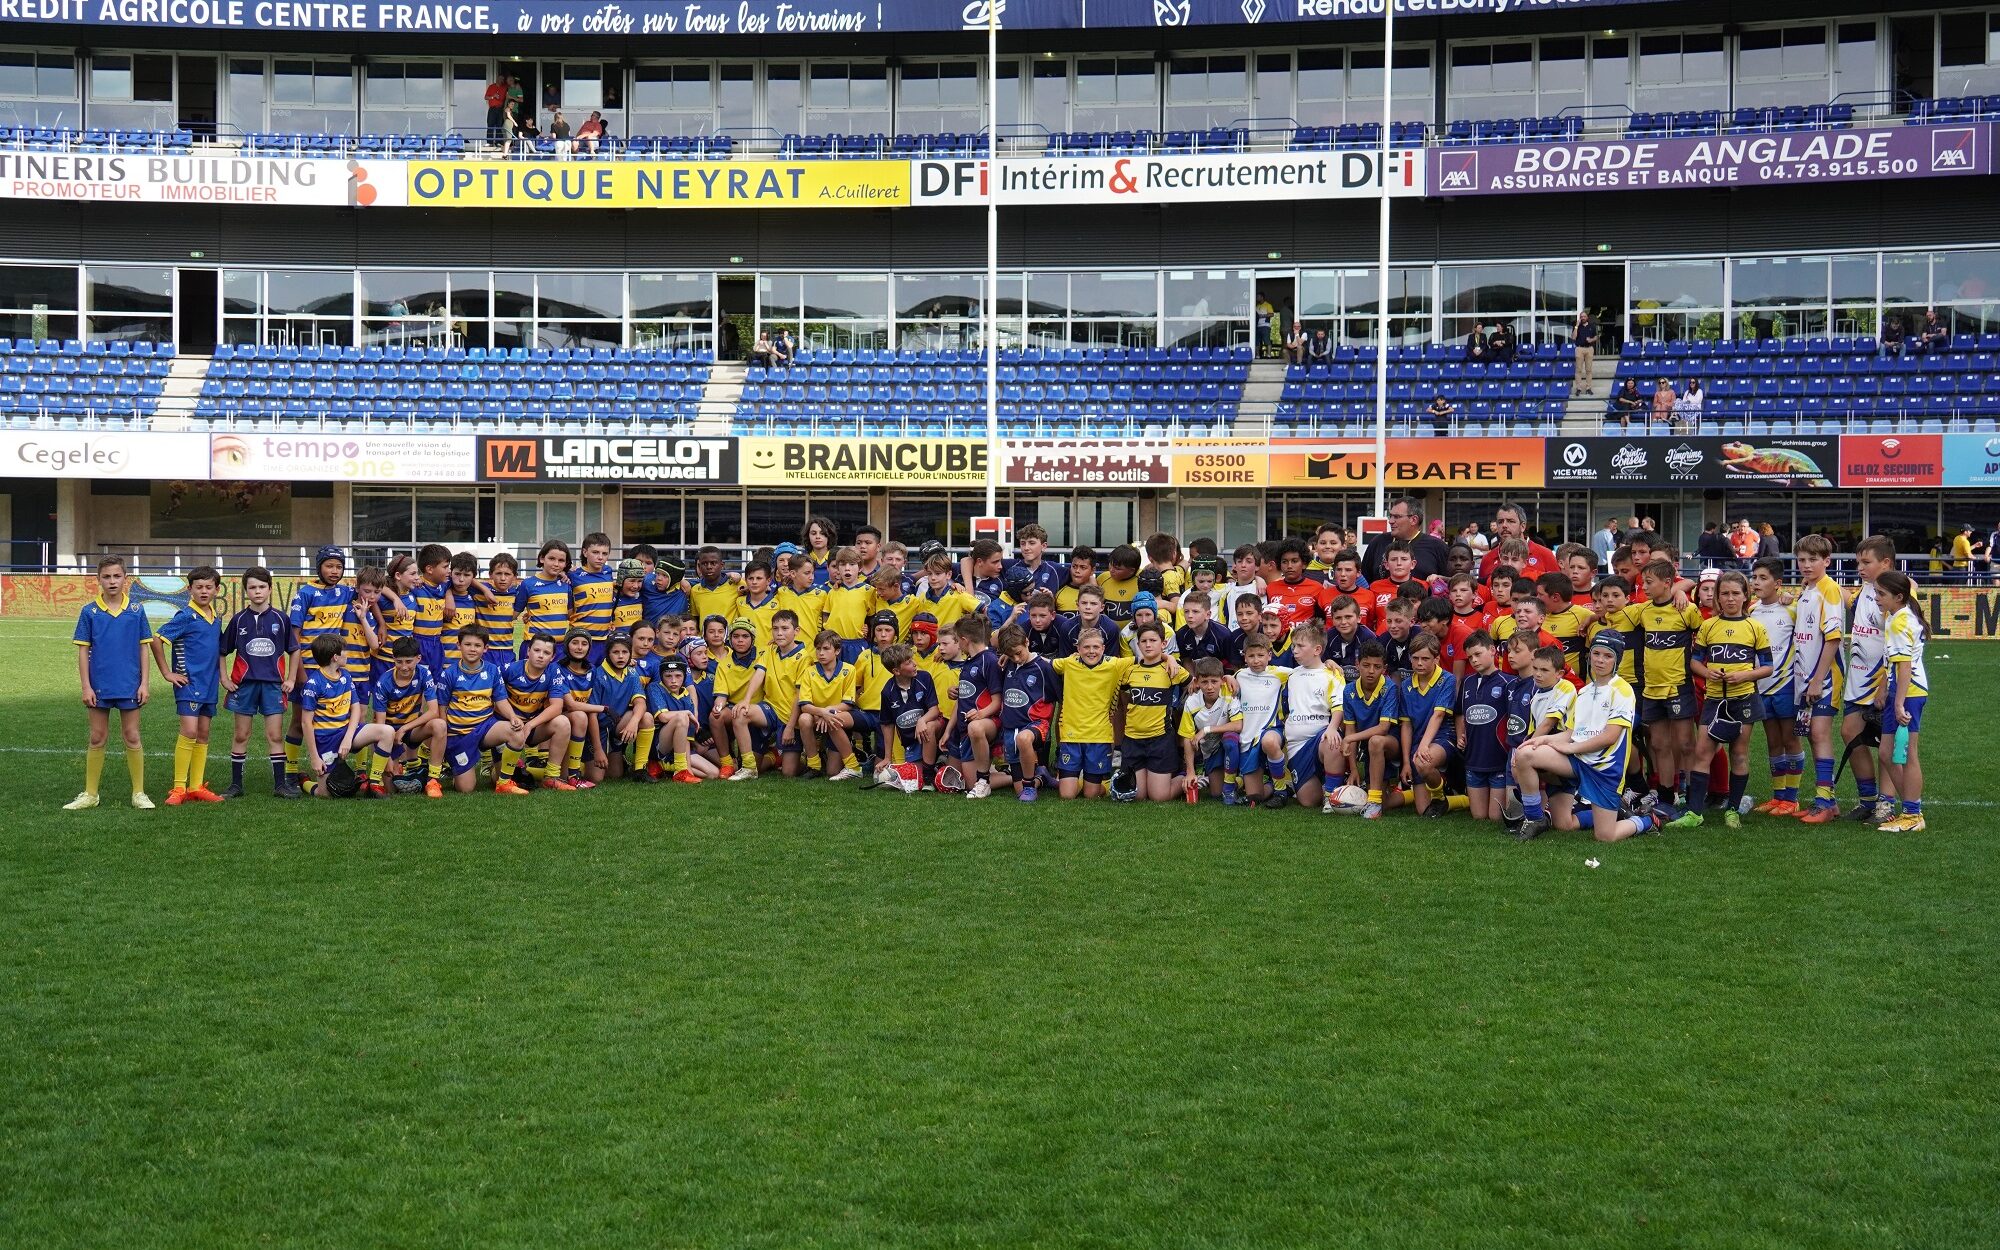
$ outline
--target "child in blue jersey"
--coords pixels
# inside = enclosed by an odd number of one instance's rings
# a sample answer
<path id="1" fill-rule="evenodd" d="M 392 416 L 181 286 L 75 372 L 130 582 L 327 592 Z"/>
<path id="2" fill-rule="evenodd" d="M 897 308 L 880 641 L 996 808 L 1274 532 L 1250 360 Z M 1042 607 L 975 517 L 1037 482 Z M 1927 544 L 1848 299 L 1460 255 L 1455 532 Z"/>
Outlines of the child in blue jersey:
<path id="1" fill-rule="evenodd" d="M 937 752 L 943 725 L 938 696 L 932 676 L 920 668 L 915 649 L 899 642 L 883 650 L 881 659 L 891 676 L 881 693 L 881 721 L 886 737 L 892 729 L 904 761 L 919 760 L 921 784 L 929 785 L 937 760 Z"/>
<path id="2" fill-rule="evenodd" d="M 647 719 L 645 694 L 637 673 L 630 667 L 631 649 L 630 640 L 622 635 L 614 635 L 605 643 L 602 661 L 595 666 L 589 695 L 590 705 L 597 709 L 597 739 L 587 775 L 594 783 L 615 779 L 626 774 L 625 747 L 635 742 Z"/>
<path id="3" fill-rule="evenodd" d="M 449 770 L 454 788 L 462 794 L 475 791 L 480 760 L 487 749 L 518 744 L 518 734 L 525 725 L 505 697 L 499 669 L 485 660 L 488 642 L 487 630 L 475 623 L 462 627 L 457 636 L 459 658 L 435 677 L 436 698 L 448 726 L 444 761 L 433 760 L 434 772 Z"/>
<path id="4" fill-rule="evenodd" d="M 600 709 L 589 701 L 595 672 L 590 662 L 591 640 L 583 631 L 571 631 L 563 637 L 557 676 L 565 714 L 570 722 L 569 744 L 561 768 L 561 778 L 576 790 L 592 789 L 596 785 L 586 774 L 586 752 L 594 753 L 598 733 L 596 725 Z M 558 689 L 552 684 L 552 695 Z"/>
<path id="5" fill-rule="evenodd" d="M 322 636 L 342 637 L 348 608 L 354 599 L 353 589 L 344 584 L 345 556 L 341 548 L 329 545 L 319 548 L 315 562 L 316 579 L 296 586 L 288 615 L 296 648 L 290 671 L 293 698 L 288 717 L 285 741 L 288 772 L 292 777 L 303 777 L 304 732 L 302 710 L 296 698 L 312 643 Z"/>
<path id="6" fill-rule="evenodd" d="M 698 716 L 695 691 L 688 684 L 688 664 L 676 653 L 661 658 L 658 678 L 646 688 L 646 711 L 656 734 L 657 754 L 665 761 L 665 770 L 672 781 L 685 784 L 698 784 L 704 778 L 693 770 L 690 745 L 696 730 Z"/>
<path id="7" fill-rule="evenodd" d="M 1343 807 L 1334 795 L 1327 796 L 1335 812 L 1367 816 L 1372 807 L 1375 818 L 1380 816 L 1386 774 L 1390 771 L 1381 744 L 1394 740 L 1398 732 L 1396 684 L 1388 678 L 1385 652 L 1380 643 L 1372 640 L 1361 644 L 1355 654 L 1356 679 L 1345 690 L 1342 713 L 1342 746 L 1349 783 L 1366 788 L 1366 798 L 1360 808 Z"/>
<path id="8" fill-rule="evenodd" d="M 616 591 L 616 570 L 607 565 L 610 549 L 608 536 L 594 531 L 581 542 L 581 565 L 568 575 L 571 586 L 569 628 L 585 633 L 592 641 L 591 660 L 594 667 L 604 657 L 606 644 L 612 630 L 613 602 Z"/>
<path id="9" fill-rule="evenodd" d="M 1001 659 L 1001 705 L 999 729 L 1008 779 L 1015 785 L 1019 802 L 1035 802 L 1049 749 L 1050 732 L 1060 682 L 1048 659 L 1035 655 L 1028 647 L 1025 631 L 1018 625 L 1008 625 L 999 631 L 996 640 Z"/>
<path id="10" fill-rule="evenodd" d="M 956 694 L 957 732 L 965 739 L 968 756 L 974 767 L 974 781 L 965 792 L 968 799 L 990 798 L 993 748 L 998 744 L 1001 680 L 998 658 L 987 644 L 991 633 L 985 616 L 975 614 L 961 617 L 951 628 L 962 658 Z"/>
<path id="11" fill-rule="evenodd" d="M 390 741 L 375 748 L 364 787 L 378 795 L 385 794 L 384 784 L 389 768 L 407 746 L 412 752 L 427 747 L 430 759 L 443 759 L 446 742 L 446 725 L 435 698 L 432 672 L 420 662 L 421 648 L 414 637 L 402 637 L 389 645 L 390 666 L 375 677 L 371 704 L 376 724 L 390 730 Z M 442 789 L 435 781 L 428 782 L 427 796 L 441 799 Z M 421 770 L 402 769 L 398 776 L 408 776 L 413 784 L 420 780 Z"/>
<path id="12" fill-rule="evenodd" d="M 661 561 L 655 548 L 651 544 L 639 543 L 627 549 L 623 558 L 637 561 L 644 570 L 641 592 L 646 620 L 657 620 L 666 616 L 684 616 L 689 610 L 690 602 L 683 582 L 684 570 L 678 565 Z"/>
<path id="13" fill-rule="evenodd" d="M 1352 595 L 1340 594 L 1329 603 L 1327 643 L 1324 661 L 1328 666 L 1340 670 L 1347 682 L 1352 683 L 1358 675 L 1360 647 L 1376 641 L 1376 634 L 1361 625 L 1361 609 Z"/>
<path id="14" fill-rule="evenodd" d="M 241 579 L 246 606 L 233 615 L 224 630 L 223 654 L 236 656 L 231 669 L 221 678 L 226 707 L 234 716 L 231 762 L 232 782 L 222 795 L 226 800 L 242 797 L 247 748 L 254 720 L 263 719 L 275 796 L 289 798 L 301 797 L 287 775 L 283 717 L 285 700 L 292 688 L 289 669 L 293 632 L 286 614 L 272 607 L 272 576 L 268 570 L 258 565 L 245 571 Z"/>
<path id="15" fill-rule="evenodd" d="M 1398 692 L 1404 783 L 1414 787 L 1414 806 L 1419 815 L 1435 819 L 1444 817 L 1450 809 L 1443 795 L 1444 776 L 1457 754 L 1456 739 L 1449 726 L 1456 705 L 1457 685 L 1451 674 L 1442 668 L 1440 660 L 1441 644 L 1430 631 L 1419 631 L 1410 640 L 1411 677 Z"/>
<path id="16" fill-rule="evenodd" d="M 1498 670 L 1494 641 L 1485 630 L 1474 630 L 1461 644 L 1468 670 L 1459 683 L 1454 718 L 1458 747 L 1464 759 L 1466 794 L 1472 819 L 1499 822 L 1502 817 L 1502 805 L 1509 785 L 1511 749 L 1508 738 L 1508 725 L 1517 679 Z"/>
<path id="17" fill-rule="evenodd" d="M 326 784 L 329 767 L 359 748 L 391 746 L 395 736 L 387 726 L 364 722 L 364 705 L 356 696 L 355 688 L 343 658 L 343 640 L 337 635 L 323 634 L 313 641 L 310 653 L 312 666 L 305 676 L 297 701 L 312 738 L 305 760 L 311 793 L 321 798 L 333 797 Z M 381 797 L 370 788 L 359 792 L 366 797 Z"/>
<path id="18" fill-rule="evenodd" d="M 157 634 L 171 650 L 172 661 L 167 680 L 173 685 L 180 732 L 176 742 L 174 779 L 165 804 L 175 807 L 185 802 L 220 802 L 222 797 L 208 789 L 205 778 L 212 720 L 220 694 L 223 627 L 214 604 L 219 590 L 219 573 L 211 566 L 200 566 L 188 573 L 189 602 Z"/>
<path id="19" fill-rule="evenodd" d="M 541 772 L 541 787 L 565 792 L 575 788 L 560 777 L 560 766 L 569 746 L 570 724 L 562 696 L 568 682 L 554 666 L 556 642 L 546 635 L 534 635 L 521 648 L 521 658 L 499 666 L 506 701 L 523 722 L 513 744 L 503 747 L 495 789 L 498 793 L 524 793 L 535 784 L 535 767 L 522 771 L 523 755 L 533 747 L 545 752 L 550 766 Z"/>
<path id="20" fill-rule="evenodd" d="M 101 559 L 97 571 L 98 595 L 81 609 L 74 633 L 82 700 L 88 711 L 89 737 L 84 790 L 64 808 L 75 812 L 99 806 L 98 790 L 109 734 L 110 712 L 119 711 L 131 785 L 131 806 L 146 811 L 155 806 L 144 792 L 144 762 L 139 715 L 149 696 L 145 649 L 152 648 L 155 663 L 166 673 L 167 664 L 144 609 L 129 596 L 127 568 L 120 557 Z"/>

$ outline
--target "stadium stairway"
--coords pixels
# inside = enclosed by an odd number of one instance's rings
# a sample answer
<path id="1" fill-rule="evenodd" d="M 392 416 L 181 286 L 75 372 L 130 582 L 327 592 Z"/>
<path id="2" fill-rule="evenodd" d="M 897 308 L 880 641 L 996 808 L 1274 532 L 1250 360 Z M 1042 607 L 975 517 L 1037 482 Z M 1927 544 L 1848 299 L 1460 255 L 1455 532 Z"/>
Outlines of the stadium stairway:
<path id="1" fill-rule="evenodd" d="M 1593 396 L 1572 395 L 1566 405 L 1560 431 L 1564 435 L 1587 435 L 1599 433 L 1606 399 L 1615 384 L 1619 358 L 1617 354 L 1600 350 L 1593 364 L 1593 387 L 1597 393 Z"/>
<path id="2" fill-rule="evenodd" d="M 174 359 L 164 385 L 159 406 L 161 415 L 155 419 L 154 428 L 169 428 L 161 423 L 170 420 L 185 424 L 200 395 L 213 357 L 204 355 L 181 355 Z M 170 409 L 176 416 L 166 416 Z"/>
<path id="3" fill-rule="evenodd" d="M 738 361 L 718 362 L 711 366 L 700 401 L 695 429 L 697 435 L 729 435 L 733 429 L 747 374 L 747 364 Z"/>
<path id="4" fill-rule="evenodd" d="M 1251 364 L 1236 422 L 1238 435 L 1270 437 L 1270 416 L 1281 399 L 1286 376 L 1286 360 L 1256 359 Z"/>

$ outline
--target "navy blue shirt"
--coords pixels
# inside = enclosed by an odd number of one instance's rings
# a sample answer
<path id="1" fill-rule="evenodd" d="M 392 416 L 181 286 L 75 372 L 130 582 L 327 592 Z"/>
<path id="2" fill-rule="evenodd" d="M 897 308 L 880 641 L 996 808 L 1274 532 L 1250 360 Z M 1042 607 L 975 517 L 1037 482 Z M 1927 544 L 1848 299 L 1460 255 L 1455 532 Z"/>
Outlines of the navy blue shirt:
<path id="1" fill-rule="evenodd" d="M 1068 580 L 1067 569 L 1045 558 L 1038 565 L 1030 567 L 1024 560 L 1015 560 L 1008 563 L 1007 568 L 1028 570 L 1034 580 L 1034 588 L 1044 590 L 1053 595 L 1060 591 Z"/>
<path id="2" fill-rule="evenodd" d="M 1008 730 L 1032 728 L 1047 734 L 1059 680 L 1049 661 L 1041 656 L 1032 656 L 1026 664 L 1007 663 L 1002 673 L 1002 707 L 1000 722 L 1002 728 Z"/>
<path id="3" fill-rule="evenodd" d="M 1468 770 L 1491 773 L 1505 770 L 1508 762 L 1507 724 L 1513 699 L 1514 678 L 1497 671 L 1483 677 L 1469 670 L 1459 684 L 1455 711 L 1466 731 L 1465 763 Z"/>
<path id="4" fill-rule="evenodd" d="M 224 654 L 235 653 L 246 665 L 241 681 L 282 682 L 283 676 L 282 663 L 290 648 L 291 626 L 285 613 L 271 606 L 260 613 L 247 608 L 241 610 L 230 619 L 223 642 Z"/>
<path id="5" fill-rule="evenodd" d="M 1184 667 L 1190 667 L 1195 660 L 1202 658 L 1215 658 L 1232 670 L 1241 665 L 1241 639 L 1237 632 L 1211 619 L 1204 631 L 1198 635 L 1191 626 L 1182 626 L 1174 633 L 1178 649 L 1178 662 Z"/>
<path id="6" fill-rule="evenodd" d="M 1117 624 L 1107 615 L 1101 615 L 1093 627 L 1104 637 L 1105 658 L 1116 658 L 1125 655 L 1121 632 Z M 1085 626 L 1079 616 L 1058 620 L 1058 625 L 1062 628 L 1070 654 L 1075 654 L 1078 636 Z"/>
<path id="7" fill-rule="evenodd" d="M 1324 662 L 1327 666 L 1339 669 L 1349 683 L 1355 682 L 1358 672 L 1359 649 L 1364 643 L 1376 641 L 1378 637 L 1365 626 L 1357 626 L 1352 640 L 1344 640 L 1336 630 L 1327 629 Z"/>
<path id="8" fill-rule="evenodd" d="M 906 744 L 914 742 L 915 731 L 925 713 L 940 706 L 930 673 L 919 671 L 911 679 L 910 685 L 905 689 L 893 676 L 881 692 L 881 723 L 894 725 L 899 736 Z"/>

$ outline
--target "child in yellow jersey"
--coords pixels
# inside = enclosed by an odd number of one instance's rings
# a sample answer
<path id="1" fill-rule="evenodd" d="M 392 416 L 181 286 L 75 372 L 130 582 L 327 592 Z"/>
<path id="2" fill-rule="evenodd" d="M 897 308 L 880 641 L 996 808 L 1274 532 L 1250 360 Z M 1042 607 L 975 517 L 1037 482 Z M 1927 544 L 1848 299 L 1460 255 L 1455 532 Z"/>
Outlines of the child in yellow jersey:
<path id="1" fill-rule="evenodd" d="M 774 740 L 781 760 L 788 762 L 798 754 L 798 741 L 788 733 L 794 715 L 800 679 L 812 663 L 811 651 L 796 639 L 797 619 L 787 610 L 773 612 L 770 644 L 759 652 L 755 674 L 744 697 L 745 713 L 736 723 L 736 736 L 740 753 L 752 735 Z"/>
<path id="2" fill-rule="evenodd" d="M 353 602 L 348 605 L 342 622 L 343 665 L 355 687 L 356 700 L 366 706 L 372 699 L 373 657 L 380 645 L 382 621 L 380 599 L 388 580 L 385 572 L 377 566 L 365 566 L 356 576 Z"/>
<path id="3" fill-rule="evenodd" d="M 1701 618 L 1698 608 L 1677 599 L 1678 574 L 1673 562 L 1663 557 L 1653 559 L 1641 568 L 1645 597 L 1630 613 L 1638 632 L 1630 636 L 1639 650 L 1634 667 L 1644 682 L 1638 693 L 1638 719 L 1651 749 L 1660 803 L 1672 807 L 1677 769 L 1691 768 L 1697 751 L 1692 734 L 1696 709 L 1688 658 Z"/>
<path id="4" fill-rule="evenodd" d="M 1572 597 L 1572 584 L 1567 574 L 1560 572 L 1549 572 L 1535 579 L 1536 592 L 1544 610 L 1542 627 L 1555 637 L 1569 659 L 1572 672 L 1584 667 L 1582 657 L 1586 641 L 1585 634 L 1591 618 L 1590 613 L 1575 606 Z"/>
<path id="5" fill-rule="evenodd" d="M 611 622 L 610 633 L 631 633 L 644 619 L 644 593 L 645 571 L 642 563 L 636 559 L 624 559 L 615 567 L 612 598 L 610 602 Z"/>
<path id="6" fill-rule="evenodd" d="M 761 561 L 754 561 L 743 570 L 737 615 L 751 620 L 756 633 L 756 645 L 760 653 L 771 645 L 773 615 L 782 607 L 777 593 L 771 586 L 771 566 Z M 795 627 L 798 619 L 794 612 Z"/>
<path id="7" fill-rule="evenodd" d="M 1137 627 L 1133 641 L 1139 657 L 1125 672 L 1121 680 L 1125 704 L 1123 768 L 1137 773 L 1138 798 L 1150 801 L 1165 801 L 1172 797 L 1173 779 L 1179 762 L 1175 759 L 1173 728 L 1168 718 L 1176 687 L 1186 682 L 1187 674 L 1165 650 L 1163 631 L 1156 622 Z"/>
<path id="8" fill-rule="evenodd" d="M 962 615 L 979 610 L 980 600 L 953 580 L 954 566 L 949 556 L 940 553 L 927 558 L 924 567 L 924 586 L 916 597 L 921 600 L 919 610 L 932 616 L 940 631 L 948 630 Z"/>
<path id="9" fill-rule="evenodd" d="M 1057 609 L 1060 615 L 1071 616 L 1076 613 L 1079 594 L 1085 586 L 1097 587 L 1096 555 L 1092 547 L 1078 546 L 1071 551 L 1067 565 L 1068 573 L 1067 580 L 1056 593 Z"/>
<path id="10" fill-rule="evenodd" d="M 302 686 L 300 703 L 310 726 L 312 749 L 306 753 L 307 774 L 311 781 L 309 792 L 319 797 L 332 797 L 326 782 L 329 767 L 358 749 L 388 746 L 393 743 L 393 733 L 387 727 L 364 722 L 364 703 L 356 697 L 342 657 L 343 645 L 341 638 L 328 634 L 315 639 L 311 651 L 312 668 Z"/>
<path id="11" fill-rule="evenodd" d="M 502 552 L 490 559 L 487 582 L 474 584 L 473 595 L 477 603 L 475 618 L 488 632 L 492 644 L 488 653 L 493 662 L 504 665 L 516 661 L 516 621 L 518 613 L 516 594 L 519 584 L 519 563 L 513 555 Z"/>
<path id="12" fill-rule="evenodd" d="M 1919 737 L 1930 685 L 1924 658 L 1925 629 L 1912 604 L 1913 586 L 1909 576 L 1892 570 L 1878 574 L 1875 581 L 1876 595 L 1885 620 L 1885 656 L 1889 672 L 1884 694 L 1883 737 L 1880 747 L 1881 763 L 1890 789 L 1901 801 L 1901 813 L 1878 825 L 1880 831 L 1906 833 L 1926 831 L 1921 801 L 1923 784 Z"/>
<path id="13" fill-rule="evenodd" d="M 1761 622 L 1749 616 L 1750 589 L 1741 572 L 1729 571 L 1713 580 L 1717 615 L 1701 623 L 1696 632 L 1689 664 L 1694 676 L 1706 683 L 1701 717 L 1708 741 L 1695 747 L 1686 787 L 1689 810 L 1669 827 L 1684 829 L 1702 826 L 1709 795 L 1709 771 L 1717 750 L 1728 753 L 1730 776 L 1725 822 L 1731 828 L 1741 827 L 1740 807 L 1748 784 L 1750 728 L 1765 718 L 1759 683 L 1771 675 L 1774 659 L 1768 634 Z"/>
<path id="14" fill-rule="evenodd" d="M 1098 575 L 1097 582 L 1105 597 L 1107 614 L 1121 624 L 1129 620 L 1131 603 L 1140 589 L 1138 579 L 1140 557 L 1138 549 L 1128 544 L 1116 547 L 1109 555 L 1107 572 Z"/>
<path id="15" fill-rule="evenodd" d="M 477 574 L 477 559 L 467 551 L 453 555 L 448 566 L 448 589 L 441 635 L 445 661 L 456 663 L 460 657 L 457 638 L 460 631 L 476 622 L 478 603 L 472 590 Z"/>
<path id="16" fill-rule="evenodd" d="M 854 754 L 850 734 L 853 723 L 851 703 L 854 695 L 854 668 L 841 660 L 841 638 L 830 630 L 820 630 L 814 639 L 814 662 L 801 674 L 793 716 L 787 727 L 787 736 L 800 747 L 783 755 L 783 765 L 786 776 L 798 776 L 803 771 L 818 771 L 822 765 L 822 743 L 829 744 L 843 762 L 840 772 L 849 773 Z M 802 559 L 810 576 L 810 564 Z"/>
<path id="17" fill-rule="evenodd" d="M 737 725 L 750 714 L 753 685 L 758 675 L 754 627 L 747 618 L 739 618 L 728 624 L 726 648 L 712 658 L 714 703 L 711 721 L 714 738 L 723 754 L 719 775 L 725 780 L 754 780 L 757 775 L 757 758 L 751 728 L 746 724 L 739 734 Z"/>
<path id="18" fill-rule="evenodd" d="M 1627 638 L 1636 638 L 1636 617 L 1630 606 L 1631 584 L 1624 578 L 1615 574 L 1600 579 L 1593 588 L 1594 610 L 1592 620 L 1587 630 L 1587 640 L 1593 642 L 1603 629 L 1612 629 Z M 1627 647 L 1621 656 L 1619 675 L 1629 683 L 1634 680 L 1636 648 Z"/>
<path id="19" fill-rule="evenodd" d="M 860 577 L 860 557 L 853 547 L 844 547 L 835 553 L 833 581 L 826 589 L 827 609 L 824 626 L 843 638 L 843 661 L 855 663 L 867 648 L 866 642 L 869 603 L 875 591 Z"/>
<path id="20" fill-rule="evenodd" d="M 784 577 L 784 583 L 777 591 L 777 608 L 792 611 L 799 624 L 799 635 L 803 638 L 816 638 L 823 628 L 826 606 L 825 595 L 815 583 L 815 567 L 809 558 L 802 554 L 791 558 Z"/>
<path id="21" fill-rule="evenodd" d="M 899 628 L 894 612 L 884 609 L 868 617 L 868 646 L 853 663 L 856 689 L 852 700 L 857 750 L 886 759 L 886 742 L 878 742 L 878 735 L 885 736 L 880 721 L 882 691 L 893 674 L 882 658 L 884 650 L 896 644 Z"/>
<path id="22" fill-rule="evenodd" d="M 919 670 L 930 675 L 939 701 L 939 713 L 947 727 L 951 722 L 956 702 L 956 671 L 950 662 L 957 657 L 956 644 L 949 630 L 941 630 L 939 623 L 927 613 L 920 612 L 911 622 L 909 636 Z"/>
<path id="23" fill-rule="evenodd" d="M 715 546 L 705 546 L 697 553 L 695 578 L 687 581 L 685 587 L 694 619 L 705 621 L 710 616 L 718 616 L 732 622 L 739 614 L 741 585 L 734 577 L 724 572 L 722 552 Z"/>
<path id="24" fill-rule="evenodd" d="M 871 619 L 883 611 L 891 612 L 896 621 L 896 637 L 899 641 L 906 634 L 909 622 L 924 605 L 918 596 L 904 593 L 901 571 L 884 568 L 870 580 L 869 614 Z"/>

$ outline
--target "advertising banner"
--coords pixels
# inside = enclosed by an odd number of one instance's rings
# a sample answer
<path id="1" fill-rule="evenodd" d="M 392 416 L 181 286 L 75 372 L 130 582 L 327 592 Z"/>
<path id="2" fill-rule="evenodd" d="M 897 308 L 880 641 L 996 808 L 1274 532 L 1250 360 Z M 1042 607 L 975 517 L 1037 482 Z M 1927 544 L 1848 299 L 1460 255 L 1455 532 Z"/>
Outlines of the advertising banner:
<path id="1" fill-rule="evenodd" d="M 500 482 L 657 482 L 696 485 L 729 485 L 738 482 L 737 441 L 734 437 L 578 436 L 538 437 L 481 436 L 477 439 L 476 480 Z"/>
<path id="2" fill-rule="evenodd" d="M 1385 477 L 1390 489 L 1477 487 L 1539 488 L 1544 485 L 1544 440 L 1537 438 L 1491 438 L 1439 437 L 1389 439 Z M 1273 488 L 1372 488 L 1376 482 L 1373 453 L 1286 453 L 1283 441 L 1273 440 L 1267 484 Z"/>
<path id="3" fill-rule="evenodd" d="M 1673 138 L 1513 144 L 1436 150 L 1430 164 L 1430 194 L 1437 196 L 1777 185 L 1984 174 L 1992 171 L 1992 126 L 1974 124 Z"/>
<path id="4" fill-rule="evenodd" d="M 422 483 L 468 483 L 476 480 L 473 436 L 456 436 L 222 433 L 209 436 L 209 467 L 202 475 L 216 480 L 269 481 L 368 481 Z"/>
<path id="5" fill-rule="evenodd" d="M 1002 159 L 996 163 L 982 160 L 935 160 L 914 162 L 912 178 L 916 203 L 984 203 L 992 179 L 1000 203 L 1032 205 L 1235 202 L 1253 198 L 1309 199 L 1376 198 L 1383 179 L 1380 152 L 1349 151 Z M 1426 192 L 1424 150 L 1416 149 L 1389 152 L 1387 180 L 1391 197 L 1422 197 Z"/>
<path id="6" fill-rule="evenodd" d="M 986 29 L 990 20 L 1009 30 L 1219 25 L 1247 28 L 1267 23 L 1382 20 L 1383 0 L 624 0 L 492 0 L 442 3 L 267 0 L 0 0 L 0 21 L 45 25 L 170 26 L 212 31 L 298 32 L 309 31 L 468 35 L 530 34 L 547 36 L 714 35 L 799 36 Z M 1630 0 L 1396 0 L 1397 13 L 1417 16 L 1499 14 L 1599 7 Z"/>
<path id="7" fill-rule="evenodd" d="M 0 152 L 0 197 L 41 200 L 361 207 L 403 203 L 403 162 L 237 156 L 224 151 L 195 155 L 22 152 Z"/>
<path id="8" fill-rule="evenodd" d="M 966 438 L 801 438 L 752 436 L 741 439 L 742 480 L 745 485 L 817 484 L 863 486 L 984 486 L 988 461 L 985 441 Z"/>
<path id="9" fill-rule="evenodd" d="M 0 432 L 0 476 L 31 478 L 63 478 L 131 480 L 183 478 L 205 480 L 210 476 L 208 435 L 190 433 L 108 432 Z"/>
<path id="10" fill-rule="evenodd" d="M 1813 489 L 1833 487 L 1838 455 L 1835 437 L 1766 437 L 1753 440 L 1709 437 L 1665 438 L 1582 437 L 1546 439 L 1546 485 L 1551 488 L 1578 487 L 1614 488 L 1687 487 L 1743 489 Z"/>
<path id="11" fill-rule="evenodd" d="M 1902 435 L 1842 435 L 1839 441 L 1839 484 L 1843 487 L 1889 487 L 1934 488 L 1944 485 L 1943 461 L 1944 437 L 1936 434 L 1906 434 Z"/>
<path id="12" fill-rule="evenodd" d="M 734 208 L 895 207 L 910 204 L 910 163 L 906 161 L 848 160 L 772 161 L 541 162 L 468 160 L 408 162 L 407 204 L 420 207 L 531 208 Z"/>
<path id="13" fill-rule="evenodd" d="M 2000 437 L 1983 434 L 1955 434 L 1944 436 L 1942 476 L 1944 487 L 2000 487 Z"/>
<path id="14" fill-rule="evenodd" d="M 1074 441 L 1044 440 L 1009 440 L 1002 443 L 1001 482 L 1015 486 L 1166 485 L 1171 480 L 1172 444 L 1164 440 L 1081 444 Z"/>
<path id="15" fill-rule="evenodd" d="M 1216 488 L 1260 488 L 1269 481 L 1269 445 L 1262 439 L 1210 439 L 1206 440 L 1176 440 L 1173 445 L 1172 484 L 1178 487 Z"/>

